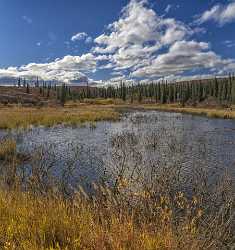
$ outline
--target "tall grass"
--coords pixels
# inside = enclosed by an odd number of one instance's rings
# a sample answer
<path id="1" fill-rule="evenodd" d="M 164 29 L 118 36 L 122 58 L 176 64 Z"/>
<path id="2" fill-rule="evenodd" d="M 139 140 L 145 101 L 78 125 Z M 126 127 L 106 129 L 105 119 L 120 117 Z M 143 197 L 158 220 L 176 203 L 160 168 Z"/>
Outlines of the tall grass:
<path id="1" fill-rule="evenodd" d="M 0 129 L 26 128 L 32 125 L 36 126 L 40 125 L 49 126 L 47 127 L 53 126 L 57 124 L 76 125 L 86 122 L 92 122 L 104 120 L 117 120 L 119 117 L 119 113 L 110 108 L 103 109 L 99 107 L 95 106 L 88 106 L 84 105 L 76 108 L 60 108 L 62 107 L 54 108 L 43 108 L 39 109 L 35 108 L 16 108 L 4 108 L 0 109 Z"/>
<path id="2" fill-rule="evenodd" d="M 225 172 L 212 186 L 209 180 L 211 176 L 206 174 L 208 169 L 198 164 L 193 171 L 189 169 L 183 169 L 181 159 L 174 157 L 183 154 L 182 149 L 174 136 L 175 130 L 169 136 L 163 133 L 159 134 L 154 131 L 143 140 L 141 136 L 127 131 L 127 133 L 119 134 L 112 138 L 110 159 L 106 156 L 110 172 L 98 183 L 89 183 L 89 193 L 80 186 L 69 193 L 71 183 L 67 182 L 68 176 L 73 175 L 73 169 L 78 159 L 67 159 L 67 155 L 59 158 L 65 169 L 61 180 L 54 170 L 58 168 L 54 158 L 54 151 L 49 148 L 39 148 L 28 157 L 22 157 L 16 150 L 16 142 L 11 139 L 4 139 L 0 147 L 0 249 L 27 249 L 34 250 L 51 249 L 75 250 L 80 249 L 115 250 L 134 249 L 153 250 L 157 249 L 164 250 L 178 249 L 183 250 L 216 249 L 225 250 L 234 248 L 235 205 L 233 181 Z M 102 119 L 106 117 L 110 117 L 110 113 L 102 113 L 102 108 L 89 109 L 85 105 L 83 111 L 78 111 L 79 107 L 72 108 L 79 119 Z M 35 124 L 42 124 L 37 117 L 58 117 L 66 116 L 67 108 L 58 111 L 54 109 L 38 110 L 35 116 Z M 29 117 L 33 116 L 34 109 L 23 109 L 31 112 L 29 116 L 20 109 L 15 111 L 17 126 L 23 126 L 23 119 L 29 119 L 24 125 L 33 124 Z M 139 150 L 138 145 L 148 148 L 158 156 L 156 162 L 148 161 L 143 157 L 145 152 Z M 160 154 L 166 155 L 167 153 L 172 156 L 171 161 L 161 161 Z M 166 147 L 161 147 L 162 138 L 166 143 Z M 79 151 L 73 155 L 83 154 Z"/>
<path id="3" fill-rule="evenodd" d="M 142 194 L 135 202 L 135 206 L 131 206 L 120 196 L 115 195 L 103 187 L 94 200 L 87 200 L 81 193 L 77 193 L 72 200 L 67 200 L 58 196 L 53 195 L 41 196 L 35 196 L 27 192 L 12 191 L 8 192 L 0 191 L 0 244 L 3 249 L 28 249 L 32 250 L 45 249 L 95 249 L 99 250 L 106 249 L 144 249 L 148 250 L 157 249 L 231 249 L 233 232 L 231 230 L 231 223 L 235 216 L 231 216 L 232 210 L 232 205 L 231 201 L 226 203 L 220 207 L 219 212 L 214 214 L 206 210 L 199 197 L 195 197 L 188 199 L 183 193 L 179 193 L 173 199 L 166 195 L 161 195 L 157 201 L 150 193 Z"/>

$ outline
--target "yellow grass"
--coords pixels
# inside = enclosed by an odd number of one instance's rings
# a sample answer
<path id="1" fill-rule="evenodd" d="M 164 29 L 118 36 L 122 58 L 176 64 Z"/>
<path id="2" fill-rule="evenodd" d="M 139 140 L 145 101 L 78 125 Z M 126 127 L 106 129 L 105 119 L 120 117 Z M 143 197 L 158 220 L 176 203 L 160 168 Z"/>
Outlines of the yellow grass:
<path id="1" fill-rule="evenodd" d="M 106 249 L 114 250 L 135 249 L 151 250 L 158 249 L 186 249 L 198 249 L 197 232 L 192 227 L 191 222 L 181 227 L 185 235 L 178 235 L 171 224 L 166 221 L 164 225 L 160 227 L 161 222 L 154 224 L 149 223 L 148 225 L 143 222 L 136 223 L 131 215 L 117 213 L 113 210 L 107 208 L 95 209 L 87 202 L 82 200 L 79 195 L 72 203 L 61 198 L 45 197 L 35 197 L 29 194 L 15 191 L 7 192 L 0 191 L 0 241 L 1 249 L 7 249 L 12 250 L 23 249 L 27 250 L 60 249 L 68 250 L 87 249 L 101 250 Z M 162 220 L 166 220 L 165 216 L 170 216 L 170 213 L 162 213 Z"/>
<path id="2" fill-rule="evenodd" d="M 50 127 L 57 124 L 76 125 L 86 122 L 94 122 L 104 120 L 115 120 L 119 119 L 119 113 L 114 110 L 113 108 L 109 107 L 105 109 L 99 106 L 91 105 L 80 105 L 76 107 L 64 107 L 66 108 L 58 107 L 54 108 L 50 107 L 44 108 L 26 108 L 22 107 L 2 108 L 0 110 L 0 129 L 6 129 L 21 128 L 26 128 L 31 125 L 36 125 L 34 126 L 42 125 Z"/>
<path id="3" fill-rule="evenodd" d="M 0 107 L 0 129 L 28 128 L 31 124 L 36 126 L 41 125 L 50 127 L 59 124 L 65 124 L 74 126 L 86 122 L 94 122 L 104 120 L 117 120 L 121 117 L 119 111 L 129 109 L 162 110 L 160 111 L 187 113 L 206 116 L 212 118 L 235 119 L 235 110 L 230 108 L 230 109 L 189 107 L 182 107 L 177 104 L 166 104 L 162 105 L 158 104 L 125 104 L 118 100 L 106 99 L 108 100 L 99 99 L 85 100 L 85 103 L 68 102 L 64 108 L 60 107 L 31 108 L 27 107 Z"/>
<path id="4" fill-rule="evenodd" d="M 125 102 L 123 100 L 119 99 L 114 99 L 110 98 L 106 99 L 98 98 L 94 98 L 96 99 L 85 99 L 81 102 L 88 104 L 99 105 L 113 105 L 111 104 L 118 105 L 125 104 Z"/>
<path id="5" fill-rule="evenodd" d="M 86 104 L 90 104 L 99 106 L 102 105 L 106 107 L 104 108 L 114 108 L 119 110 L 126 109 L 138 109 L 155 110 L 159 110 L 163 111 L 172 112 L 186 113 L 196 115 L 206 116 L 210 118 L 234 119 L 235 119 L 235 107 L 233 106 L 227 109 L 218 107 L 218 108 L 197 107 L 193 107 L 189 106 L 183 107 L 179 104 L 178 103 L 174 104 L 145 104 L 133 103 L 125 102 L 120 99 L 101 99 L 97 98 L 99 99 L 85 99 L 83 102 Z M 73 104 L 71 103 L 73 107 L 74 103 Z"/>

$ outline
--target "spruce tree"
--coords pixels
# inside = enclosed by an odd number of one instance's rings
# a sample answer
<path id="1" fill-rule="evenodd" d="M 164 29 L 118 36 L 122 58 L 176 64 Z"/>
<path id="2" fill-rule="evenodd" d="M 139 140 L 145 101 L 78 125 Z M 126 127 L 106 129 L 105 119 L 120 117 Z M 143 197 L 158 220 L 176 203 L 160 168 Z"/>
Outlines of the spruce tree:
<path id="1" fill-rule="evenodd" d="M 28 82 L 26 88 L 26 93 L 29 94 L 30 92 L 30 88 Z"/>
<path id="2" fill-rule="evenodd" d="M 122 100 L 125 101 L 126 101 L 126 87 L 124 83 L 122 85 Z"/>
<path id="3" fill-rule="evenodd" d="M 36 81 L 36 87 L 39 87 L 39 80 L 37 76 Z"/>
<path id="4" fill-rule="evenodd" d="M 161 102 L 162 104 L 166 103 L 166 87 L 164 83 L 161 83 Z"/>
<path id="5" fill-rule="evenodd" d="M 214 83 L 214 97 L 217 98 L 218 96 L 219 87 L 218 86 L 218 82 L 217 78 L 215 78 Z"/>
<path id="6" fill-rule="evenodd" d="M 132 84 L 131 88 L 130 92 L 131 90 L 131 103 L 135 102 L 134 101 L 134 91 L 133 84 Z"/>
<path id="7" fill-rule="evenodd" d="M 143 96 L 142 95 L 142 87 L 143 86 L 139 85 L 138 90 L 138 102 L 141 103 L 142 101 Z"/>
<path id="8" fill-rule="evenodd" d="M 51 97 L 50 96 L 50 87 L 48 85 L 47 92 L 47 98 Z"/>
<path id="9" fill-rule="evenodd" d="M 232 104 L 235 105 L 235 81 L 233 78 L 232 83 L 232 85 L 231 88 L 232 86 L 231 90 Z"/>
<path id="10" fill-rule="evenodd" d="M 18 84 L 17 82 L 19 88 L 20 86 L 21 88 L 21 78 L 18 78 Z"/>

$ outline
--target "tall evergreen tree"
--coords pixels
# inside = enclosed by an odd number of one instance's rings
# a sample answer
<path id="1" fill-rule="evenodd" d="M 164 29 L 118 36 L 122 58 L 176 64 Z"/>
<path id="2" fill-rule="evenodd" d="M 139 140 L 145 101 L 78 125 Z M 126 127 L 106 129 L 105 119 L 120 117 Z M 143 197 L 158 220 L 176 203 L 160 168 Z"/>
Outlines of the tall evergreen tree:
<path id="1" fill-rule="evenodd" d="M 235 79 L 233 79 L 232 81 L 231 94 L 231 98 L 232 96 L 231 100 L 232 98 L 232 104 L 234 104 L 235 106 Z"/>
<path id="2" fill-rule="evenodd" d="M 27 82 L 26 89 L 26 93 L 29 94 L 30 92 L 30 88 L 28 83 Z"/>
<path id="3" fill-rule="evenodd" d="M 21 87 L 21 78 L 18 78 L 18 82 L 17 83 L 18 87 Z"/>

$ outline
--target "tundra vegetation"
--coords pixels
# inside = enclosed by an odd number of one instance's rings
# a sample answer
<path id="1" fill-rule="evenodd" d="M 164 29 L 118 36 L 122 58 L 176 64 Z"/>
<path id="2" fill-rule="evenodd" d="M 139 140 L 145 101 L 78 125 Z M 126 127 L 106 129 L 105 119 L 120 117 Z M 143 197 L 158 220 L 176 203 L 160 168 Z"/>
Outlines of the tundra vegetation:
<path id="1" fill-rule="evenodd" d="M 78 166 L 77 162 L 80 155 L 85 153 L 84 148 L 77 145 L 71 145 L 70 152 L 74 156 L 68 159 L 66 151 L 61 157 L 59 161 L 63 163 L 63 168 L 56 160 L 56 153 L 51 146 L 42 146 L 33 150 L 30 154 L 18 150 L 14 137 L 10 134 L 1 141 L 0 148 L 1 183 L 0 200 L 0 244 L 3 249 L 186 249 L 232 249 L 234 245 L 234 218 L 235 214 L 234 205 L 234 182 L 227 171 L 217 171 L 216 166 L 207 166 L 204 158 L 207 154 L 207 146 L 202 140 L 200 145 L 203 150 L 199 160 L 192 165 L 185 165 L 184 158 L 185 147 L 175 135 L 176 131 L 167 132 L 163 130 L 160 134 L 155 130 L 146 136 L 140 136 L 135 132 L 126 131 L 115 134 L 111 137 L 109 152 L 105 157 L 103 164 L 103 172 L 98 181 L 89 183 L 83 175 L 83 182 L 75 183 L 71 186 L 70 178 L 74 177 Z M 153 154 L 155 159 L 147 157 L 146 152 Z M 59 176 L 57 170 L 60 165 L 61 172 Z"/>
<path id="2" fill-rule="evenodd" d="M 36 126 L 41 125 L 49 127 L 54 126 L 52 125 L 62 124 L 74 126 L 88 122 L 94 122 L 104 120 L 118 120 L 120 115 L 120 114 L 111 107 L 104 109 L 102 107 L 95 105 L 91 106 L 85 105 L 80 105 L 80 108 L 70 107 L 69 106 L 62 108 L 45 107 L 40 109 L 33 107 L 22 107 L 16 106 L 9 108 L 0 108 L 0 129 L 28 128 L 31 125 Z"/>
<path id="3" fill-rule="evenodd" d="M 235 215 L 234 180 L 226 170 L 210 172 L 215 166 L 206 166 L 203 157 L 207 155 L 206 146 L 201 142 L 203 150 L 200 161 L 196 162 L 192 168 L 184 164 L 182 157 L 185 151 L 175 136 L 176 130 L 169 134 L 154 132 L 144 139 L 134 133 L 127 132 L 114 135 L 111 140 L 109 157 L 105 159 L 102 174 L 99 181 L 90 183 L 82 182 L 72 186 L 70 180 L 76 171 L 78 158 L 83 149 L 72 145 L 71 151 L 74 157 L 68 160 L 66 151 L 61 157 L 62 166 L 59 176 L 57 170 L 61 165 L 55 160 L 56 154 L 52 147 L 42 146 L 28 154 L 18 150 L 16 138 L 10 135 L 1 139 L 0 150 L 0 245 L 1 249 L 64 249 L 144 249 L 148 250 L 157 249 L 212 249 L 234 249 Z M 150 84 L 146 85 L 127 86 L 123 83 L 118 87 L 96 88 L 85 87 L 76 91 L 66 85 L 58 86 L 37 80 L 34 86 L 19 78 L 17 88 L 33 98 L 35 93 L 42 103 L 52 99 L 63 107 L 54 106 L 25 107 L 6 104 L 11 107 L 2 106 L 0 110 L 0 129 L 26 128 L 30 125 L 37 125 L 53 126 L 57 124 L 65 124 L 71 126 L 91 121 L 91 129 L 95 129 L 94 122 L 104 120 L 117 120 L 120 116 L 119 111 L 130 107 L 135 108 L 169 110 L 230 118 L 235 118 L 232 104 L 235 104 L 235 81 L 233 75 L 228 78 L 194 82 Z M 209 100 L 220 105 L 218 110 L 211 108 L 205 109 L 199 105 Z M 150 150 L 158 158 L 146 161 L 144 148 Z M 171 161 L 165 159 L 165 155 L 172 155 Z M 161 144 L 163 138 L 166 143 L 163 148 Z M 22 96 L 16 98 L 21 104 Z"/>

